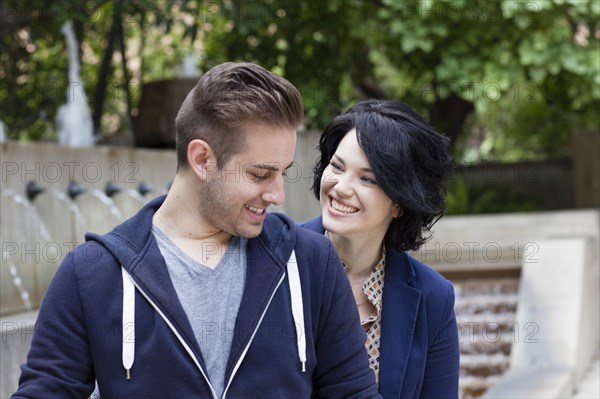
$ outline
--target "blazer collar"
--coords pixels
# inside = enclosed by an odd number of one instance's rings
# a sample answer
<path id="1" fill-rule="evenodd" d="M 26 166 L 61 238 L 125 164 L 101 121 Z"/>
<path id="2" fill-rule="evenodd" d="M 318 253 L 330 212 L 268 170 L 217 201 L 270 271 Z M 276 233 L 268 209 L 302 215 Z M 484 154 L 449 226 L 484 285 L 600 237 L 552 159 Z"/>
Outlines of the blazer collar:
<path id="1" fill-rule="evenodd" d="M 386 264 L 398 265 L 400 267 L 394 267 L 395 270 L 392 272 L 394 281 L 397 281 L 404 284 L 410 284 L 415 274 L 414 268 L 407 254 L 406 253 L 391 249 L 387 249 Z M 325 233 L 321 215 L 312 219 L 302 223 L 299 223 L 299 226 L 318 233 L 323 234 Z M 386 283 L 388 279 L 388 271 L 386 268 Z"/>

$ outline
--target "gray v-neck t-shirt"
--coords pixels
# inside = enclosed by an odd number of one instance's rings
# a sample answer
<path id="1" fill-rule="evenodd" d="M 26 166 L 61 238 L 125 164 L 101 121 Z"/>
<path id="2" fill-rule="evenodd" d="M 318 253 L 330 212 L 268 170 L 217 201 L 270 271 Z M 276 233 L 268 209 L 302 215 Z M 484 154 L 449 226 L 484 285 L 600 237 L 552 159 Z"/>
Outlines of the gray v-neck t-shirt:
<path id="1" fill-rule="evenodd" d="M 234 333 L 235 324 L 245 285 L 246 275 L 246 249 L 247 239 L 233 236 L 230 240 L 228 246 L 219 263 L 212 269 L 188 256 L 157 227 L 153 225 L 152 230 L 161 253 L 165 259 L 168 271 L 182 306 L 186 313 L 201 351 L 210 381 L 220 399 L 225 389 L 224 378 Z"/>

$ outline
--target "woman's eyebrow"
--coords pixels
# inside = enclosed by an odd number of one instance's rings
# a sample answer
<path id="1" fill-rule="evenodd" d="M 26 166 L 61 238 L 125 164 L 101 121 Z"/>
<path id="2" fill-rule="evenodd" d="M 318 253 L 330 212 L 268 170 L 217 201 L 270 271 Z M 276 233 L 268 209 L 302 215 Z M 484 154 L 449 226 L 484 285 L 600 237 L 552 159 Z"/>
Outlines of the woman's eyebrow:
<path id="1" fill-rule="evenodd" d="M 334 154 L 332 158 L 332 159 L 335 158 L 341 163 L 345 165 L 344 159 L 339 156 L 340 155 Z M 369 167 L 364 167 L 359 169 L 364 172 L 374 173 L 372 169 Z"/>

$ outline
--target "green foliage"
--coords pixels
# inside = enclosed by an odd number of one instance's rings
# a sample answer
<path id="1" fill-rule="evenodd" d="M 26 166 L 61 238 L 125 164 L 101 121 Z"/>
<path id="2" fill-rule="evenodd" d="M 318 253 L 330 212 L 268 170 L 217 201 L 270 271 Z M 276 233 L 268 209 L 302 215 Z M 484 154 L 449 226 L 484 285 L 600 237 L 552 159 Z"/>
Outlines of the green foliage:
<path id="1" fill-rule="evenodd" d="M 55 140 L 54 119 L 58 108 L 67 101 L 67 89 L 83 89 L 91 110 L 98 100 L 96 91 L 100 78 L 102 58 L 107 47 L 110 33 L 114 23 L 117 1 L 101 0 L 90 2 L 69 2 L 54 0 L 15 0 L 1 3 L 0 44 L 0 118 L 6 125 L 9 138 L 27 140 Z M 168 2 L 149 0 L 121 0 L 119 12 L 128 61 L 127 75 L 122 67 L 118 42 L 110 55 L 101 129 L 108 135 L 121 132 L 128 127 L 124 121 L 127 117 L 127 88 L 130 93 L 134 111 L 139 98 L 141 84 L 145 81 L 177 77 L 180 63 L 185 54 L 202 49 L 195 20 L 183 17 L 196 9 L 194 2 Z M 84 88 L 70 87 L 67 78 L 68 64 L 66 44 L 60 28 L 68 20 L 73 20 L 80 48 L 81 72 Z"/>
<path id="2" fill-rule="evenodd" d="M 541 205 L 532 199 L 515 192 L 510 186 L 488 186 L 477 188 L 470 188 L 462 176 L 458 176 L 451 183 L 448 188 L 447 195 L 446 215 L 475 214 L 517 212 L 525 212 L 539 210 Z"/>
<path id="3" fill-rule="evenodd" d="M 64 40 L 59 30 L 64 20 L 74 19 L 81 47 L 82 75 L 91 108 L 96 104 L 96 88 L 101 79 L 101 65 L 116 21 L 122 21 L 122 36 L 126 47 L 127 69 L 122 66 L 118 43 L 110 55 L 102 129 L 108 134 L 125 130 L 123 122 L 130 108 L 134 113 L 142 83 L 153 80 L 175 78 L 184 55 L 196 54 L 200 70 L 228 60 L 254 61 L 290 79 L 300 90 L 304 99 L 307 129 L 320 129 L 337 113 L 362 97 L 402 99 L 430 117 L 437 128 L 457 140 L 460 159 L 511 160 L 563 156 L 573 128 L 600 126 L 597 110 L 600 106 L 600 2 L 593 0 L 548 0 L 530 1 L 508 0 L 471 1 L 465 0 L 326 0 L 214 0 L 210 1 L 100 0 L 93 2 L 69 2 L 45 0 L 2 2 L 4 20 L 0 25 L 2 51 L 0 55 L 0 117 L 6 124 L 10 138 L 53 139 L 54 114 L 65 98 L 67 62 Z M 131 96 L 129 107 L 126 88 Z"/>

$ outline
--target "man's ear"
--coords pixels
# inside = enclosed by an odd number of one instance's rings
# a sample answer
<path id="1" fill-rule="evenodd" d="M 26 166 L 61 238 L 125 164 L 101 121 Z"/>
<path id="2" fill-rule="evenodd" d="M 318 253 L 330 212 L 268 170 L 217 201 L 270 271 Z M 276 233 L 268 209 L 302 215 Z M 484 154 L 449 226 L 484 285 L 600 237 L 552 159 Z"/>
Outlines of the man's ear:
<path id="1" fill-rule="evenodd" d="M 187 153 L 188 165 L 195 175 L 203 181 L 206 181 L 208 177 L 216 171 L 217 167 L 215 155 L 210 145 L 203 140 L 195 139 L 188 144 Z"/>

